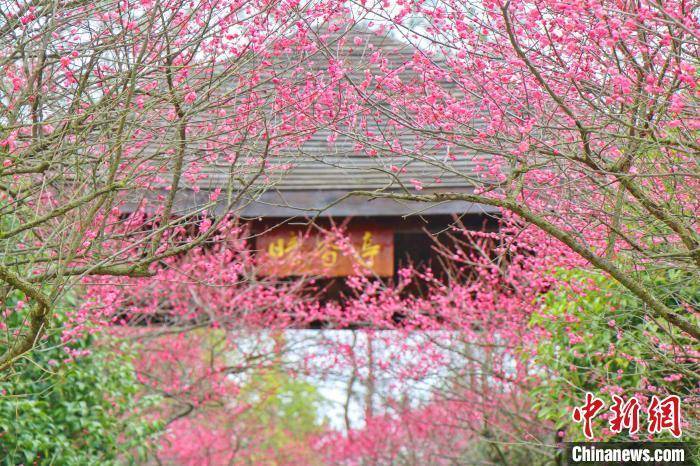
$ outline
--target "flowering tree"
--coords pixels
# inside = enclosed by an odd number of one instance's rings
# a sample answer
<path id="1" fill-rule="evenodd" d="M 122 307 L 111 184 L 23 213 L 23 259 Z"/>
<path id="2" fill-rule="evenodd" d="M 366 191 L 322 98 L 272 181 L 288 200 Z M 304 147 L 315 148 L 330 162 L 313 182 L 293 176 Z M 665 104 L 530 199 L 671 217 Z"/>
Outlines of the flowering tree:
<path id="1" fill-rule="evenodd" d="M 272 78 L 271 67 L 290 51 L 309 48 L 300 19 L 324 18 L 329 12 L 266 2 L 225 0 L 200 2 L 138 1 L 7 3 L 0 6 L 3 17 L 0 45 L 0 236 L 3 252 L 0 269 L 3 293 L 21 293 L 20 305 L 8 312 L 18 314 L 18 325 L 10 329 L 1 345 L 0 368 L 7 368 L 38 341 L 50 323 L 51 309 L 63 293 L 85 276 L 150 276 L 149 266 L 201 246 L 225 218 L 249 202 L 268 182 L 263 173 L 276 170 L 269 158 L 281 148 L 289 149 L 312 133 L 316 122 L 304 117 L 304 99 L 315 91 L 310 87 L 298 96 Z M 216 189 L 199 193 L 217 162 Z M 283 65 L 293 68 L 297 64 L 291 58 Z M 297 54 L 297 63 L 307 59 Z"/>
<path id="2" fill-rule="evenodd" d="M 352 61 L 350 56 L 334 56 L 340 73 L 344 73 L 366 109 L 351 132 L 368 154 L 390 163 L 399 154 L 445 168 L 446 173 L 461 175 L 472 191 L 420 193 L 428 184 L 439 187 L 440 180 L 412 179 L 413 187 L 395 183 L 400 189 L 358 193 L 372 198 L 384 197 L 431 202 L 461 200 L 502 208 L 545 231 L 617 281 L 644 303 L 650 316 L 661 318 L 697 340 L 700 336 L 695 307 L 679 312 L 666 305 L 664 291 L 650 286 L 645 278 L 667 270 L 685 270 L 683 280 L 696 279 L 700 262 L 697 216 L 698 54 L 698 11 L 686 2 L 562 2 L 548 1 L 404 2 L 387 7 L 379 2 L 365 2 L 357 8 L 381 31 L 389 30 L 415 50 L 409 62 L 397 62 L 384 51 L 367 51 L 370 63 L 363 82 L 354 81 L 342 64 Z M 469 159 L 478 173 L 459 171 L 453 161 Z M 378 135 L 367 123 L 378 121 L 389 127 Z M 409 143 L 395 135 L 408 130 L 415 136 Z M 425 148 L 442 148 L 439 156 Z M 402 166 L 392 165 L 392 172 L 401 173 Z"/>

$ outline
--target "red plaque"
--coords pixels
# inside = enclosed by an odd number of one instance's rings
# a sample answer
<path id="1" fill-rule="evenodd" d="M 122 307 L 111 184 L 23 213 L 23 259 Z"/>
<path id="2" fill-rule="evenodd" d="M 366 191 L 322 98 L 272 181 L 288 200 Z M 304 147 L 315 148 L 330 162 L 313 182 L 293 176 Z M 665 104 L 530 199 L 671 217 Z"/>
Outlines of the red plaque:
<path id="1" fill-rule="evenodd" d="M 374 227 L 351 227 L 341 233 L 330 232 L 299 227 L 284 226 L 258 236 L 256 243 L 259 265 L 258 274 L 266 276 L 276 276 L 280 277 L 304 275 L 318 275 L 328 277 L 336 277 L 360 274 L 383 276 L 393 276 L 394 251 L 393 246 L 393 231 Z"/>

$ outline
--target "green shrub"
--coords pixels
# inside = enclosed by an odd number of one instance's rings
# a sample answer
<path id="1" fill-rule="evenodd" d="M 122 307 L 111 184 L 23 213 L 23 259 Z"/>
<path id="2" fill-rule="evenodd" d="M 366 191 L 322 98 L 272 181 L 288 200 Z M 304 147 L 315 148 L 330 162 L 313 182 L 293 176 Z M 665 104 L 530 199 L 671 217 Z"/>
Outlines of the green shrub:
<path id="1" fill-rule="evenodd" d="M 134 463 L 147 455 L 153 443 L 152 439 L 158 428 L 157 423 L 147 419 L 143 412 L 153 400 L 139 396 L 139 387 L 129 356 L 121 352 L 115 352 L 105 345 L 98 345 L 91 336 L 71 345 L 74 349 L 90 350 L 90 354 L 73 361 L 65 361 L 67 355 L 61 343 L 58 329 L 63 321 L 60 314 L 53 321 L 56 326 L 47 339 L 26 358 L 17 361 L 12 373 L 0 380 L 0 464 L 12 465 L 25 464 L 85 465 Z"/>

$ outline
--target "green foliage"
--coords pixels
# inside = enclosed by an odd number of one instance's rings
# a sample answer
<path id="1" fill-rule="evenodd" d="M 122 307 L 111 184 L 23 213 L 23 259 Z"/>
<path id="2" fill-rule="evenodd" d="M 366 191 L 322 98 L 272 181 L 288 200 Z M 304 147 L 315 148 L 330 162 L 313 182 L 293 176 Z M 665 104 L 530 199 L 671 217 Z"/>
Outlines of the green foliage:
<path id="1" fill-rule="evenodd" d="M 241 391 L 240 398 L 253 406 L 244 417 L 252 422 L 265 426 L 267 431 L 262 447 L 277 451 L 295 442 L 306 440 L 310 435 L 321 433 L 323 424 L 318 415 L 322 406 L 322 397 L 313 385 L 305 381 L 294 378 L 280 370 L 269 370 L 258 374 L 254 374 Z"/>
<path id="2" fill-rule="evenodd" d="M 49 464 L 72 465 L 133 463 L 147 454 L 158 426 L 144 417 L 143 412 L 152 400 L 139 396 L 139 389 L 129 355 L 115 353 L 105 346 L 100 346 L 89 337 L 71 346 L 77 349 L 89 349 L 91 353 L 72 362 L 63 361 L 66 357 L 58 332 L 54 331 L 40 347 L 15 365 L 14 372 L 0 381 L 0 464 Z M 53 321 L 59 328 L 62 320 L 60 312 Z"/>
<path id="3" fill-rule="evenodd" d="M 626 399 L 638 392 L 649 396 L 648 386 L 662 387 L 664 391 L 686 397 L 690 395 L 696 381 L 696 369 L 691 364 L 680 362 L 672 357 L 670 346 L 677 349 L 692 347 L 692 342 L 672 328 L 649 318 L 642 303 L 609 279 L 589 271 L 577 270 L 560 273 L 560 282 L 569 284 L 543 295 L 541 311 L 532 317 L 531 324 L 546 330 L 551 337 L 537 343 L 535 362 L 542 370 L 542 380 L 533 392 L 540 417 L 554 423 L 558 429 L 566 429 L 568 440 L 583 440 L 580 427 L 572 428 L 570 408 L 580 405 L 586 391 L 597 394 L 610 402 L 610 393 L 604 393 L 609 388 L 620 390 Z M 679 271 L 666 271 L 646 280 L 645 287 L 654 288 L 658 296 L 665 296 L 666 306 L 683 313 L 684 305 L 696 306 L 700 299 L 700 287 Z M 666 380 L 671 374 L 683 374 L 681 380 Z"/>

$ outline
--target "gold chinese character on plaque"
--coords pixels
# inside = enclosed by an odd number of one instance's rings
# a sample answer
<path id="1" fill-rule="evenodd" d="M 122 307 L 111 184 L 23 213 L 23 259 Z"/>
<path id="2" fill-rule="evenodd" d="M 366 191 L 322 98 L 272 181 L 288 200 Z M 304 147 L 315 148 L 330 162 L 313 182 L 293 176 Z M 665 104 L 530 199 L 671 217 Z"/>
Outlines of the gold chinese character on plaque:
<path id="1" fill-rule="evenodd" d="M 281 258 L 298 247 L 298 240 L 297 236 L 294 232 L 290 232 L 289 239 L 285 240 L 284 238 L 278 238 L 271 242 L 268 246 L 268 253 L 270 257 L 277 258 Z"/>
<path id="2" fill-rule="evenodd" d="M 337 264 L 340 252 L 340 249 L 336 245 L 325 242 L 320 242 L 319 245 L 320 255 L 322 266 L 325 268 L 333 267 Z"/>
<path id="3" fill-rule="evenodd" d="M 374 261 L 375 257 L 379 254 L 381 250 L 381 246 L 373 242 L 373 237 L 371 232 L 365 231 L 363 236 L 361 250 L 360 255 L 363 260 L 365 265 L 372 268 Z"/>

